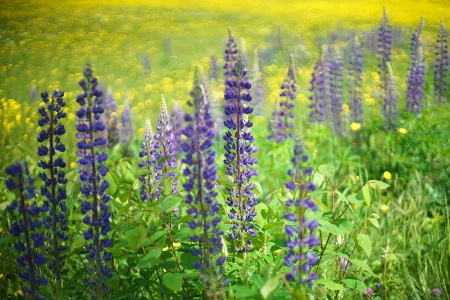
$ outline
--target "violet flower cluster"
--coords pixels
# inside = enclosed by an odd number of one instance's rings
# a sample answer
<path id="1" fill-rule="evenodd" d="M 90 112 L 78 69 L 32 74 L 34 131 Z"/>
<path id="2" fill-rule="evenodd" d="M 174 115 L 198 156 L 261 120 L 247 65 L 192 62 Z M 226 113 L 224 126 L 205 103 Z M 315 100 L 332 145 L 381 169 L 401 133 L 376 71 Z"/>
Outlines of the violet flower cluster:
<path id="1" fill-rule="evenodd" d="M 139 156 L 143 160 L 138 164 L 139 168 L 143 168 L 146 174 L 138 177 L 141 183 L 140 193 L 142 197 L 142 201 L 146 202 L 151 199 L 152 189 L 152 175 L 155 162 L 154 150 L 154 137 L 151 125 L 150 120 L 147 120 L 146 123 L 143 142 L 141 144 L 141 150 Z"/>
<path id="2" fill-rule="evenodd" d="M 20 269 L 18 276 L 27 284 L 21 287 L 22 292 L 33 299 L 44 299 L 39 291 L 40 286 L 49 284 L 47 278 L 41 274 L 40 267 L 46 263 L 46 259 L 42 253 L 45 239 L 42 233 L 43 223 L 41 219 L 41 213 L 48 209 L 44 206 L 39 206 L 34 199 L 35 193 L 33 185 L 34 179 L 30 176 L 27 163 L 18 163 L 10 165 L 6 169 L 7 178 L 4 183 L 9 191 L 16 192 L 17 196 L 8 207 L 8 211 L 13 215 L 10 231 L 15 240 L 14 247 L 19 253 L 16 261 Z M 17 211 L 17 215 L 12 213 Z"/>
<path id="3" fill-rule="evenodd" d="M 310 82 L 311 86 L 309 90 L 312 94 L 309 98 L 312 102 L 309 106 L 310 110 L 309 117 L 309 121 L 312 123 L 321 123 L 325 121 L 326 108 L 325 105 L 325 70 L 324 61 L 321 57 L 315 64 L 313 69 L 312 78 Z"/>
<path id="4" fill-rule="evenodd" d="M 383 104 L 383 108 L 384 124 L 385 122 L 384 129 L 386 131 L 393 130 L 394 132 L 397 128 L 398 111 L 398 96 L 395 83 L 394 75 L 391 67 L 388 62 L 388 73 L 389 75 L 387 88 L 385 92 L 385 101 Z"/>
<path id="5" fill-rule="evenodd" d="M 334 133 L 340 137 L 345 137 L 346 132 L 345 129 L 345 118 L 343 108 L 343 68 L 341 59 L 337 48 L 334 48 L 332 59 L 328 69 L 329 73 L 328 75 L 329 79 L 331 119 Z"/>
<path id="6" fill-rule="evenodd" d="M 235 41 L 235 39 L 231 29 L 228 30 L 229 34 L 228 40 L 227 42 L 225 51 L 225 55 L 224 59 L 225 63 L 224 67 L 225 71 L 224 75 L 225 77 L 225 81 L 233 77 L 233 69 L 235 69 L 237 60 L 238 60 L 238 51 L 237 44 Z M 227 86 L 225 86 L 225 91 L 226 93 Z"/>
<path id="7" fill-rule="evenodd" d="M 104 112 L 101 90 L 97 89 L 98 83 L 89 64 L 87 64 L 83 73 L 84 77 L 79 83 L 84 92 L 78 95 L 76 100 L 80 107 L 76 114 L 78 123 L 76 127 L 78 140 L 77 145 L 79 158 L 78 162 L 81 186 L 81 211 L 85 216 L 82 221 L 86 226 L 83 236 L 86 241 L 87 258 L 88 262 L 87 267 L 89 275 L 88 283 L 91 287 L 94 298 L 101 298 L 111 290 L 105 283 L 105 279 L 112 277 L 111 270 L 108 265 L 112 258 L 112 254 L 105 249 L 113 243 L 111 239 L 106 236 L 110 230 L 110 219 L 111 214 L 108 210 L 109 197 L 106 192 L 109 185 L 104 178 L 109 170 L 104 164 L 107 158 L 107 154 L 97 150 L 106 144 L 105 133 L 105 126 L 101 117 Z"/>
<path id="8" fill-rule="evenodd" d="M 262 108 L 264 96 L 264 88 L 263 77 L 260 71 L 258 57 L 258 53 L 255 49 L 254 54 L 254 60 L 253 67 L 251 75 L 251 83 L 253 87 L 255 99 L 253 106 L 256 115 L 261 116 L 263 112 L 262 113 Z"/>
<path id="9" fill-rule="evenodd" d="M 305 216 L 305 212 L 309 209 L 313 211 L 317 210 L 317 206 L 308 195 L 316 189 L 315 185 L 307 179 L 312 175 L 312 168 L 307 166 L 308 156 L 304 151 L 302 140 L 297 138 L 295 142 L 293 160 L 292 158 L 293 169 L 287 173 L 294 178 L 285 185 L 294 194 L 294 200 L 287 201 L 286 204 L 288 211 L 285 215 L 286 221 L 286 233 L 288 238 L 285 244 L 289 249 L 284 259 L 284 264 L 291 269 L 286 275 L 286 279 L 294 282 L 298 284 L 306 284 L 312 287 L 313 281 L 318 278 L 317 274 L 310 272 L 311 268 L 318 262 L 317 256 L 312 252 L 307 250 L 307 248 L 312 248 L 319 245 L 319 239 L 312 233 L 320 224 L 315 220 L 306 220 Z"/>
<path id="10" fill-rule="evenodd" d="M 211 299 L 222 299 L 224 295 L 221 289 L 225 283 L 222 277 L 225 270 L 224 265 L 226 258 L 221 252 L 223 246 L 222 241 L 223 230 L 218 229 L 222 219 L 219 215 L 219 204 L 216 199 L 217 193 L 215 189 L 215 184 L 218 178 L 215 161 L 215 151 L 213 150 L 215 134 L 214 129 L 214 124 L 204 92 L 196 85 L 191 93 L 193 101 L 187 103 L 195 108 L 195 115 L 185 114 L 186 126 L 182 132 L 186 139 L 182 145 L 185 155 L 181 162 L 186 165 L 182 174 L 188 179 L 183 185 L 187 193 L 186 197 L 187 211 L 192 218 L 187 224 L 192 229 L 193 233 L 190 238 L 191 242 L 199 244 L 191 253 L 198 258 L 194 266 L 201 271 L 200 278 L 206 287 L 206 298 Z"/>
<path id="11" fill-rule="evenodd" d="M 254 167 L 257 162 L 256 158 L 251 156 L 258 150 L 253 144 L 255 139 L 254 139 L 251 128 L 254 124 L 248 119 L 248 115 L 252 113 L 253 109 L 245 103 L 250 103 L 252 99 L 250 92 L 251 84 L 244 80 L 246 73 L 242 60 L 240 57 L 232 72 L 232 76 L 226 82 L 225 97 L 225 111 L 226 119 L 223 124 L 229 129 L 222 138 L 226 141 L 224 146 L 225 152 L 225 156 L 226 174 L 230 176 L 234 179 L 234 186 L 227 188 L 228 193 L 227 204 L 230 208 L 229 217 L 233 224 L 231 231 L 230 237 L 233 242 L 233 248 L 237 251 L 247 251 L 252 248 L 252 242 L 250 237 L 255 237 L 257 234 L 253 227 L 252 222 L 256 215 L 255 208 L 257 204 L 256 196 L 253 191 L 255 187 L 250 178 L 258 174 Z"/>
<path id="12" fill-rule="evenodd" d="M 448 54 L 448 32 L 445 27 L 442 19 L 441 21 L 438 36 L 436 48 L 435 53 L 436 56 L 434 66 L 434 95 L 435 103 L 439 105 L 445 104 L 448 101 L 447 96 L 448 85 L 449 67 L 450 60 Z"/>
<path id="13" fill-rule="evenodd" d="M 384 102 L 384 106 L 388 105 L 387 101 L 389 101 L 387 93 L 389 79 L 389 75 L 388 64 L 391 60 L 392 36 L 392 30 L 385 6 L 383 9 L 383 16 L 379 27 L 377 43 L 379 65 L 378 66 L 378 71 L 380 78 L 380 83 L 379 87 L 382 100 Z"/>
<path id="14" fill-rule="evenodd" d="M 104 115 L 106 120 L 106 126 L 105 135 L 107 139 L 107 143 L 109 147 L 112 147 L 119 143 L 118 115 L 118 108 L 117 103 L 110 88 L 109 87 L 104 99 L 104 108 L 105 112 Z"/>
<path id="15" fill-rule="evenodd" d="M 276 127 L 273 127 L 271 123 L 269 126 L 271 133 L 268 138 L 275 141 L 280 142 L 288 138 L 292 138 L 293 134 L 292 129 L 294 126 L 293 120 L 295 116 L 293 112 L 294 104 L 293 102 L 296 98 L 296 82 L 294 60 L 292 54 L 290 57 L 290 64 L 288 70 L 287 76 L 281 86 L 281 91 L 279 95 L 283 98 L 279 103 L 279 110 L 274 111 L 271 117 L 275 120 L 279 117 L 280 122 L 272 122 L 276 124 Z"/>
<path id="16" fill-rule="evenodd" d="M 351 52 L 349 56 L 349 78 L 350 102 L 351 118 L 350 123 L 359 123 L 362 127 L 363 121 L 362 91 L 362 82 L 363 62 L 363 58 L 360 43 L 358 37 L 355 35 L 353 40 Z"/>
<path id="17" fill-rule="evenodd" d="M 175 139 L 166 104 L 164 97 L 162 96 L 161 108 L 160 115 L 158 119 L 157 132 L 154 137 L 155 141 L 154 146 L 154 155 L 155 161 L 154 170 L 155 176 L 154 183 L 156 186 L 155 193 L 151 196 L 155 199 L 161 198 L 161 191 L 163 187 L 163 178 L 167 178 L 171 181 L 173 193 L 178 193 L 175 169 L 177 168 L 176 148 Z"/>
<path id="18" fill-rule="evenodd" d="M 409 69 L 408 77 L 407 100 L 406 112 L 413 112 L 417 116 L 419 115 L 421 110 L 424 106 L 424 105 L 425 63 L 423 45 L 421 35 L 424 23 L 424 19 L 422 17 L 418 26 L 412 36 L 411 47 L 411 65 Z"/>
<path id="19" fill-rule="evenodd" d="M 126 100 L 124 106 L 124 107 L 121 118 L 121 122 L 122 128 L 120 136 L 121 136 L 121 143 L 123 148 L 124 154 L 125 157 L 129 157 L 133 156 L 132 150 L 131 150 L 130 146 L 132 143 L 134 139 L 134 124 L 133 124 L 131 108 L 130 104 L 128 100 Z"/>
<path id="20" fill-rule="evenodd" d="M 40 143 L 37 153 L 41 158 L 38 164 L 42 171 L 38 174 L 44 184 L 41 188 L 40 192 L 45 197 L 44 206 L 49 213 L 43 220 L 46 229 L 45 238 L 47 242 L 45 249 L 49 256 L 48 264 L 57 281 L 60 280 L 61 276 L 65 272 L 64 267 L 65 253 L 67 248 L 66 243 L 68 236 L 67 219 L 65 214 L 67 210 L 67 206 L 65 201 L 67 197 L 65 187 L 66 181 L 64 168 L 67 166 L 60 154 L 67 150 L 61 140 L 61 136 L 65 133 L 65 128 L 62 122 L 66 115 L 63 109 L 66 104 L 63 99 L 64 92 L 55 90 L 51 98 L 47 92 L 40 93 L 45 106 L 39 108 L 40 119 L 38 123 L 41 128 L 37 141 Z"/>
<path id="21" fill-rule="evenodd" d="M 170 117 L 170 122 L 172 125 L 174 136 L 175 138 L 176 152 L 178 155 L 182 153 L 181 145 L 182 143 L 183 118 L 183 111 L 181 107 L 178 102 L 175 102 L 173 106 L 172 111 Z"/>

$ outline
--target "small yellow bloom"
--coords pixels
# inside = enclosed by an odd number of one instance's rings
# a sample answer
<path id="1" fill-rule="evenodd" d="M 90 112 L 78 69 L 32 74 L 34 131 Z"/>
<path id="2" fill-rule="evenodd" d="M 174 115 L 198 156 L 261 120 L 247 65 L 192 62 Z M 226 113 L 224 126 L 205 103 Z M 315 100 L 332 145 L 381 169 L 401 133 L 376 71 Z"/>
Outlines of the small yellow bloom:
<path id="1" fill-rule="evenodd" d="M 360 180 L 360 177 L 359 176 L 355 176 L 355 180 L 358 180 L 356 181 Z"/>
<path id="2" fill-rule="evenodd" d="M 351 129 L 355 132 L 359 131 L 361 129 L 361 125 L 360 123 L 352 122 L 351 125 Z"/>
<path id="3" fill-rule="evenodd" d="M 392 178 L 392 174 L 388 171 L 386 171 L 383 173 L 383 177 L 387 180 L 390 180 Z"/>
<path id="4" fill-rule="evenodd" d="M 16 296 L 21 295 L 19 296 L 24 296 L 24 294 L 20 288 L 18 291 L 13 294 Z"/>
<path id="5" fill-rule="evenodd" d="M 282 253 L 282 249 L 278 249 L 274 251 L 273 252 L 274 255 L 278 255 L 278 254 Z"/>
<path id="6" fill-rule="evenodd" d="M 0 280 L 4 278 L 4 274 L 0 274 Z"/>
<path id="7" fill-rule="evenodd" d="M 403 134 L 407 134 L 407 130 L 404 128 L 398 128 L 397 132 L 398 130 L 398 133 L 405 135 Z"/>
<path id="8" fill-rule="evenodd" d="M 24 134 L 23 137 L 24 140 L 28 140 L 28 135 L 26 134 Z"/>
<path id="9" fill-rule="evenodd" d="M 383 204 L 382 206 L 381 204 L 381 210 L 385 212 L 389 210 L 389 206 Z"/>
<path id="10" fill-rule="evenodd" d="M 73 169 L 77 166 L 76 162 L 71 162 L 69 166 L 70 166 L 71 169 Z"/>

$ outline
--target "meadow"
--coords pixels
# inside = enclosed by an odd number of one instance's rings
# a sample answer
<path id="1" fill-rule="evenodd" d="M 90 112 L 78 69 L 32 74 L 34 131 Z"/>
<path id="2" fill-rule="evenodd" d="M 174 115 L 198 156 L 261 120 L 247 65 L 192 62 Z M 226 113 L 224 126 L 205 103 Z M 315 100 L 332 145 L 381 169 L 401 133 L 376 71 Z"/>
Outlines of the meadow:
<path id="1" fill-rule="evenodd" d="M 450 27 L 450 8 L 445 1 L 320 1 L 156 1 L 30 1 L 3 2 L 0 9 L 0 299 L 416 299 L 450 298 L 450 115 L 448 93 L 448 51 L 440 74 L 436 69 L 438 53 L 449 41 L 444 29 Z"/>

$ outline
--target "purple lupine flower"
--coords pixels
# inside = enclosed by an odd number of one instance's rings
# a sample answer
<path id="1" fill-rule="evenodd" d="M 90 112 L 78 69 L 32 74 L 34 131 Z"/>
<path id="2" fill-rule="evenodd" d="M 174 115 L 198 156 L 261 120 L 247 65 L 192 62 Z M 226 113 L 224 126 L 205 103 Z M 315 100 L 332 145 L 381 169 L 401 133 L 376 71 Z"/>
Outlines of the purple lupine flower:
<path id="1" fill-rule="evenodd" d="M 389 75 L 388 64 L 391 60 L 392 36 L 392 28 L 388 17 L 386 8 L 384 6 L 383 11 L 383 16 L 379 27 L 377 43 L 379 65 L 378 66 L 378 72 L 380 76 L 380 83 L 379 87 L 380 93 L 384 106 L 386 106 L 388 101 L 388 97 L 387 93 L 389 80 Z"/>
<path id="2" fill-rule="evenodd" d="M 217 83 L 218 77 L 218 68 L 217 59 L 213 54 L 210 58 L 210 64 L 209 79 L 211 80 L 215 80 Z"/>
<path id="3" fill-rule="evenodd" d="M 133 153 L 130 147 L 134 139 L 134 127 L 131 109 L 130 103 L 127 99 L 124 104 L 124 107 L 121 118 L 121 123 L 122 127 L 121 134 L 121 142 L 123 149 L 125 158 L 126 157 L 132 157 Z"/>
<path id="4" fill-rule="evenodd" d="M 350 262 L 342 256 L 340 256 L 339 259 L 339 271 L 343 272 L 347 271 L 347 270 L 349 266 Z"/>
<path id="5" fill-rule="evenodd" d="M 390 63 L 387 64 L 388 70 L 388 75 L 389 73 L 387 89 L 385 92 L 385 101 L 383 105 L 384 126 L 384 130 L 388 131 L 389 130 L 397 130 L 397 120 L 398 116 L 397 111 L 397 107 L 398 97 L 395 82 L 394 75 Z"/>
<path id="6" fill-rule="evenodd" d="M 278 116 L 275 116 L 276 110 L 272 117 L 275 121 L 278 117 L 281 121 L 282 126 L 278 126 L 272 129 L 280 131 L 272 135 L 277 137 L 277 142 L 281 142 L 286 139 L 293 137 L 292 128 L 295 126 L 291 119 L 294 119 L 294 112 L 293 114 L 294 103 L 292 103 L 296 98 L 296 82 L 294 60 L 292 54 L 290 57 L 290 64 L 288 69 L 287 76 L 284 80 L 281 86 L 281 93 L 279 94 L 282 99 L 279 103 L 279 107 Z"/>
<path id="7" fill-rule="evenodd" d="M 413 34 L 411 44 L 411 65 L 409 69 L 408 78 L 407 101 L 406 112 L 413 112 L 417 117 L 420 113 L 420 112 L 424 105 L 424 87 L 425 79 L 424 81 L 425 69 L 425 62 L 423 50 L 423 45 L 421 35 L 424 23 L 423 17 L 421 17 L 420 23 Z"/>
<path id="8" fill-rule="evenodd" d="M 325 94 L 324 96 L 325 88 L 325 70 L 324 61 L 321 57 L 316 63 L 312 75 L 310 91 L 313 93 L 309 98 L 312 102 L 309 106 L 311 110 L 309 117 L 309 121 L 312 123 L 320 123 L 325 121 L 326 108 L 325 105 Z"/>
<path id="9" fill-rule="evenodd" d="M 138 156 L 142 158 L 142 160 L 139 164 L 139 168 L 144 168 L 144 172 L 148 173 L 138 177 L 141 183 L 140 193 L 142 197 L 142 201 L 146 202 L 151 199 L 152 181 L 152 169 L 156 161 L 154 155 L 154 137 L 151 125 L 150 120 L 147 120 L 145 129 L 143 142 L 141 144 L 141 151 Z"/>
<path id="10" fill-rule="evenodd" d="M 40 215 L 48 209 L 44 206 L 38 206 L 35 200 L 35 193 L 33 185 L 34 179 L 30 176 L 27 163 L 19 163 L 10 165 L 6 169 L 7 178 L 5 184 L 8 190 L 13 192 L 17 191 L 17 197 L 8 207 L 8 211 L 11 213 L 12 219 L 10 231 L 15 240 L 14 247 L 19 254 L 16 261 L 20 269 L 18 275 L 24 281 L 25 285 L 21 287 L 22 292 L 34 299 L 45 299 L 39 292 L 40 286 L 48 283 L 47 278 L 41 274 L 40 269 L 47 262 L 43 254 L 44 238 L 42 234 L 42 221 Z"/>
<path id="11" fill-rule="evenodd" d="M 284 259 L 284 264 L 291 269 L 286 275 L 287 280 L 300 284 L 306 283 L 308 286 L 312 286 L 314 280 L 318 278 L 317 274 L 310 272 L 313 265 L 318 262 L 318 258 L 311 251 L 307 251 L 307 247 L 311 248 L 319 245 L 318 238 L 311 232 L 320 225 L 316 220 L 307 220 L 304 216 L 307 209 L 314 211 L 318 209 L 316 205 L 309 196 L 310 192 L 314 192 L 317 187 L 307 179 L 312 175 L 312 168 L 307 166 L 309 156 L 305 154 L 302 139 L 296 138 L 295 142 L 293 159 L 292 160 L 293 168 L 287 172 L 294 179 L 285 185 L 295 195 L 293 200 L 288 200 L 286 203 L 289 211 L 284 215 L 287 221 L 285 229 L 288 238 L 285 244 L 289 249 Z"/>
<path id="12" fill-rule="evenodd" d="M 30 94 L 30 98 L 32 102 L 36 99 L 37 95 L 37 89 L 35 84 L 33 84 L 31 88 Z"/>
<path id="13" fill-rule="evenodd" d="M 237 251 L 247 251 L 252 248 L 252 242 L 250 237 L 255 237 L 257 233 L 254 229 L 252 223 L 254 217 L 256 216 L 255 207 L 257 203 L 256 197 L 252 190 L 256 188 L 250 179 L 259 173 L 253 167 L 258 162 L 256 158 L 251 156 L 258 150 L 253 144 L 255 139 L 253 137 L 251 128 L 253 124 L 247 117 L 253 110 L 247 103 L 251 102 L 252 98 L 250 94 L 251 84 L 243 79 L 246 74 L 241 58 L 239 58 L 230 78 L 226 82 L 227 88 L 224 97 L 226 102 L 225 107 L 225 114 L 227 118 L 224 123 L 228 130 L 223 137 L 225 141 L 225 156 L 226 174 L 234 178 L 234 186 L 226 189 L 228 192 L 227 203 L 230 208 L 229 217 L 233 224 L 231 231 L 230 237 L 233 242 L 233 248 Z"/>
<path id="14" fill-rule="evenodd" d="M 65 146 L 61 140 L 61 136 L 65 133 L 65 129 L 62 120 L 67 116 L 63 109 L 66 105 L 63 99 L 64 92 L 55 90 L 51 98 L 47 92 L 40 93 L 45 106 L 39 108 L 40 117 L 38 124 L 42 128 L 37 139 L 40 144 L 37 153 L 41 158 L 37 165 L 42 169 L 39 175 L 44 184 L 41 188 L 41 193 L 46 199 L 43 204 L 50 213 L 43 219 L 46 230 L 45 237 L 47 242 L 46 251 L 50 257 L 48 264 L 58 282 L 61 276 L 65 272 L 64 267 L 65 253 L 67 248 L 66 243 L 68 239 L 67 229 L 67 220 L 65 214 L 67 210 L 66 201 L 66 192 L 65 185 L 67 182 L 64 169 L 66 164 L 60 154 L 65 152 Z"/>
<path id="15" fill-rule="evenodd" d="M 367 296 L 365 297 L 370 298 L 373 294 L 374 292 L 372 288 L 368 287 L 365 293 L 364 292 L 364 296 Z"/>
<path id="16" fill-rule="evenodd" d="M 332 118 L 331 103 L 333 86 L 332 82 L 333 54 L 332 47 L 329 45 L 324 45 L 322 48 L 323 71 L 324 73 L 324 84 L 323 82 L 324 88 L 323 92 L 324 102 L 324 115 L 326 121 L 332 123 Z"/>
<path id="17" fill-rule="evenodd" d="M 232 73 L 236 66 L 236 64 L 238 57 L 238 51 L 234 36 L 230 28 L 228 29 L 229 35 L 228 40 L 226 45 L 225 54 L 225 58 L 224 56 L 225 63 L 224 67 L 225 71 L 224 75 L 225 77 L 225 81 L 233 77 Z M 227 86 L 225 86 L 225 89 L 227 89 Z"/>
<path id="18" fill-rule="evenodd" d="M 154 183 L 157 187 L 154 194 L 151 196 L 155 199 L 161 198 L 161 191 L 163 187 L 163 178 L 167 178 L 171 181 L 173 193 L 178 193 L 175 169 L 177 168 L 175 137 L 173 131 L 172 125 L 171 125 L 164 96 L 162 96 L 161 109 L 157 127 L 157 132 L 154 137 L 155 141 L 154 146 L 154 157 L 156 161 L 154 167 L 155 178 Z"/>
<path id="19" fill-rule="evenodd" d="M 223 125 L 223 113 L 224 109 L 223 106 L 222 101 L 219 100 L 217 93 L 217 85 L 216 81 L 212 81 L 211 83 L 210 90 L 211 88 L 210 97 L 210 110 L 213 117 L 213 119 L 216 125 L 216 136 L 220 135 Z"/>
<path id="20" fill-rule="evenodd" d="M 104 164 L 108 156 L 98 149 L 106 144 L 105 133 L 105 126 L 100 117 L 104 113 L 102 93 L 97 87 L 98 83 L 89 64 L 87 64 L 83 73 L 84 77 L 79 83 L 84 92 L 78 95 L 76 101 L 81 105 L 77 113 L 78 124 L 76 126 L 78 140 L 77 145 L 79 158 L 78 162 L 81 186 L 81 211 L 85 216 L 82 221 L 87 227 L 83 234 L 86 241 L 87 259 L 87 270 L 90 276 L 87 281 L 95 298 L 101 298 L 110 292 L 110 288 L 105 284 L 105 280 L 112 276 L 110 267 L 108 265 L 112 258 L 111 253 L 105 250 L 113 243 L 107 235 L 110 230 L 110 219 L 111 214 L 108 210 L 109 197 L 106 192 L 109 185 L 105 179 L 108 169 Z"/>
<path id="21" fill-rule="evenodd" d="M 253 87 L 254 91 L 255 99 L 253 107 L 254 107 L 255 114 L 261 116 L 262 114 L 262 109 L 264 94 L 264 88 L 263 77 L 260 71 L 258 53 L 256 49 L 254 52 L 254 60 L 253 67 L 251 75 L 251 83 Z"/>
<path id="22" fill-rule="evenodd" d="M 283 140 L 283 136 L 281 134 L 283 130 L 284 126 L 283 121 L 281 117 L 280 110 L 280 105 L 278 100 L 275 104 L 274 112 L 272 113 L 272 117 L 269 121 L 269 123 L 268 127 L 270 134 L 266 137 L 269 139 L 278 143 L 282 141 Z"/>
<path id="23" fill-rule="evenodd" d="M 205 93 L 206 101 L 210 102 L 209 101 L 209 98 L 210 94 L 208 81 L 202 66 L 200 65 L 197 72 L 198 72 L 200 77 L 199 78 L 200 84 L 201 84 L 203 88 Z"/>
<path id="24" fill-rule="evenodd" d="M 170 117 L 170 122 L 172 125 L 175 141 L 176 152 L 178 155 L 182 153 L 181 145 L 182 143 L 182 132 L 181 134 L 183 127 L 183 111 L 181 107 L 178 102 L 175 102 L 173 106 L 172 111 Z"/>
<path id="25" fill-rule="evenodd" d="M 188 207 L 187 212 L 192 216 L 192 220 L 188 222 L 189 227 L 194 230 L 190 238 L 191 242 L 198 243 L 198 247 L 192 250 L 193 255 L 198 256 L 198 261 L 193 265 L 201 271 L 200 279 L 206 285 L 206 297 L 212 299 L 219 299 L 224 297 L 221 287 L 225 284 L 222 276 L 225 270 L 223 265 L 226 258 L 221 252 L 223 246 L 221 237 L 224 233 L 219 227 L 221 220 L 219 214 L 219 204 L 216 199 L 217 193 L 215 189 L 215 184 L 218 178 L 216 169 L 215 158 L 216 153 L 213 149 L 215 136 L 214 125 L 204 91 L 197 92 L 199 87 L 194 87 L 191 95 L 194 99 L 187 104 L 194 107 L 195 111 L 193 116 L 189 114 L 185 115 L 186 126 L 182 132 L 186 139 L 182 146 L 186 156 L 181 160 L 186 166 L 183 173 L 187 180 L 183 187 L 187 190 L 186 203 Z"/>
<path id="26" fill-rule="evenodd" d="M 363 58 L 361 48 L 358 37 L 355 35 L 353 40 L 351 52 L 349 56 L 349 76 L 350 78 L 349 83 L 350 97 L 351 123 L 359 123 L 362 127 L 363 121 L 362 91 L 362 82 L 363 62 Z"/>
<path id="27" fill-rule="evenodd" d="M 444 22 L 445 21 L 441 20 L 438 36 L 435 54 L 436 55 L 434 67 L 435 67 L 434 74 L 434 95 L 435 103 L 439 105 L 445 104 L 447 101 L 448 79 L 449 73 L 449 67 L 448 44 L 448 32 L 444 26 Z"/>
<path id="28" fill-rule="evenodd" d="M 330 99 L 331 119 L 334 133 L 340 137 L 345 137 L 346 134 L 345 129 L 345 118 L 343 108 L 343 70 L 342 61 L 339 54 L 337 47 L 335 47 L 333 53 L 333 58 L 330 63 L 329 73 L 330 85 Z"/>
<path id="29" fill-rule="evenodd" d="M 117 103 L 113 95 L 111 88 L 107 88 L 109 89 L 104 97 L 104 108 L 105 112 L 104 114 L 106 121 L 106 128 L 105 135 L 107 139 L 107 143 L 110 148 L 114 147 L 115 145 L 119 143 L 118 117 L 118 110 Z"/>

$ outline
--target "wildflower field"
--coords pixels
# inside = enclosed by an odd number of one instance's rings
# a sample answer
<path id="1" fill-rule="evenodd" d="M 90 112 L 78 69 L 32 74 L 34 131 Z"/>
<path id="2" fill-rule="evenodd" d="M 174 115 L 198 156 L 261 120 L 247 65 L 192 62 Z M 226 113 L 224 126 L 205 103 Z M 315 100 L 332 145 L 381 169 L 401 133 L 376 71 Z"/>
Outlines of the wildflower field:
<path id="1" fill-rule="evenodd" d="M 450 6 L 444 0 L 396 1 L 316 0 L 133 1 L 52 1 L 3 1 L 0 7 L 0 279 L 0 299 L 442 299 L 450 299 L 450 130 L 448 32 L 450 25 Z"/>

